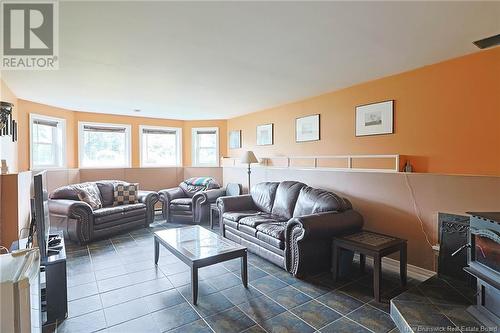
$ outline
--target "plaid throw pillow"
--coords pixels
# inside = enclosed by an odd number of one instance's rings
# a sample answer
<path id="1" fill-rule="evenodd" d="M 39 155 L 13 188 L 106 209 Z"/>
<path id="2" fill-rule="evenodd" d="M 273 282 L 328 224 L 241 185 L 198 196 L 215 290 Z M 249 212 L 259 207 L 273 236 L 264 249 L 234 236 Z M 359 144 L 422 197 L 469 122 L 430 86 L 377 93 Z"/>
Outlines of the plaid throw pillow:
<path id="1" fill-rule="evenodd" d="M 84 183 L 80 184 L 76 184 L 72 186 L 77 193 L 77 195 L 80 200 L 89 204 L 93 210 L 99 209 L 103 207 L 102 202 L 100 195 L 99 189 L 95 183 Z"/>
<path id="2" fill-rule="evenodd" d="M 114 185 L 114 199 L 113 206 L 128 204 L 133 204 L 138 203 L 137 195 L 138 191 L 139 185 L 138 183 L 129 184 L 125 183 L 118 183 Z"/>

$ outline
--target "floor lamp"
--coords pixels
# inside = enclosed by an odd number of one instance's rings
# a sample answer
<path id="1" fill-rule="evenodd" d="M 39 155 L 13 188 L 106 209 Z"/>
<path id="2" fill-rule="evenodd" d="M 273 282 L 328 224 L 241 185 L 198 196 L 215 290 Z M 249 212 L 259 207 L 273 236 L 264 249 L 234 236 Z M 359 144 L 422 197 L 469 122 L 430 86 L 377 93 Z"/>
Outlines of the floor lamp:
<path id="1" fill-rule="evenodd" d="M 243 164 L 248 164 L 248 172 L 247 170 L 248 176 L 248 193 L 250 193 L 251 177 L 251 164 L 254 163 L 258 163 L 258 161 L 255 155 L 252 151 L 245 151 L 241 157 L 240 162 Z"/>

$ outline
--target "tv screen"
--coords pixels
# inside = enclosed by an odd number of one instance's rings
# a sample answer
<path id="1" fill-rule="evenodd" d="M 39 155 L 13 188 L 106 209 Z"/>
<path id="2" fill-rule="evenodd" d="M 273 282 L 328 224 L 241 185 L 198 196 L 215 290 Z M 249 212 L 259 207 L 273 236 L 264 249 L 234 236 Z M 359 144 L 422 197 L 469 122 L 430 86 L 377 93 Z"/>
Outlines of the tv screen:
<path id="1" fill-rule="evenodd" d="M 46 186 L 46 175 L 44 171 L 34 176 L 34 211 L 36 226 L 37 241 L 40 252 L 41 258 L 44 259 L 47 257 L 48 251 L 48 244 L 50 228 L 50 218 L 48 206 L 48 194 Z"/>

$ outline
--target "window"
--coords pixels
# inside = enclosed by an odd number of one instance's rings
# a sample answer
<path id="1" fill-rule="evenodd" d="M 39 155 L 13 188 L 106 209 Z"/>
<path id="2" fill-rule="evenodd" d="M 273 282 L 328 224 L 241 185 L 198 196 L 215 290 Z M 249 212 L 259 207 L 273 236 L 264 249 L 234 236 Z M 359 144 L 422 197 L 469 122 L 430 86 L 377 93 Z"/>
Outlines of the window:
<path id="1" fill-rule="evenodd" d="M 193 166 L 219 166 L 219 145 L 218 128 L 193 128 L 192 131 L 192 156 L 192 162 Z"/>
<path id="2" fill-rule="evenodd" d="M 63 136 L 65 133 L 65 120 L 63 119 L 55 118 L 33 114 L 30 114 L 30 154 L 31 170 L 51 168 L 60 168 L 65 166 L 65 146 Z"/>
<path id="3" fill-rule="evenodd" d="M 79 165 L 84 168 L 119 167 L 130 167 L 130 125 L 103 124 L 93 123 L 87 123 L 79 122 Z"/>
<path id="4" fill-rule="evenodd" d="M 158 127 L 146 126 L 140 126 L 140 132 L 141 148 L 140 152 L 141 156 L 141 167 L 181 166 L 181 129 L 179 128 Z"/>

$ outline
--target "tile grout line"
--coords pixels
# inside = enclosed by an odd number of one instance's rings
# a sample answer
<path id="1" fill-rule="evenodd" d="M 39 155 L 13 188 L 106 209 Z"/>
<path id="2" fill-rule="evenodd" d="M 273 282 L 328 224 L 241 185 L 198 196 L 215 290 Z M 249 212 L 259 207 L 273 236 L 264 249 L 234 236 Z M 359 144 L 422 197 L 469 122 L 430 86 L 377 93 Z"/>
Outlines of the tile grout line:
<path id="1" fill-rule="evenodd" d="M 366 305 L 368 304 L 366 303 L 365 303 L 349 312 L 337 319 L 327 324 L 319 329 L 320 330 L 333 323 L 343 318 L 345 318 L 366 329 L 371 332 L 376 333 L 371 329 L 370 329 L 362 324 L 348 317 L 347 316 L 361 308 Z"/>
<path id="2" fill-rule="evenodd" d="M 91 273 L 94 277 L 94 281 L 96 284 L 98 292 L 100 304 L 101 305 L 100 309 L 81 314 L 73 317 L 67 318 L 64 320 L 70 320 L 74 318 L 77 318 L 82 316 L 100 311 L 102 311 L 105 319 L 106 325 L 104 329 L 108 328 L 108 324 L 106 316 L 104 310 L 103 302 L 102 301 L 101 294 L 107 292 L 101 292 L 97 283 L 97 278 L 95 274 L 96 270 L 94 269 L 92 255 L 89 247 L 87 243 L 85 246 L 85 250 L 81 250 L 86 252 L 88 256 L 92 269 Z M 114 251 L 119 255 L 113 242 L 111 238 L 108 239 L 112 246 Z M 135 241 L 134 237 L 129 233 L 122 235 L 127 235 Z M 129 285 L 130 286 L 142 283 L 142 282 L 153 281 L 148 279 L 147 281 L 143 281 L 135 284 Z M 60 323 L 56 322 L 56 331 L 57 333 L 59 324 Z M 121 303 L 115 304 L 113 306 L 126 303 L 125 301 Z M 81 297 L 81 298 L 73 300 L 74 301 L 85 298 L 86 297 Z M 74 286 L 80 286 L 84 284 L 79 284 Z M 87 297 L 96 296 L 96 295 L 85 296 Z M 80 250 L 70 251 L 75 252 Z M 125 236 L 120 238 L 126 238 Z M 117 290 L 116 288 L 112 290 Z M 103 329 L 99 329 L 101 330 L 97 330 L 100 331 Z M 124 286 L 127 287 L 129 286 Z M 143 297 L 138 297 L 141 298 Z M 69 304 L 70 300 L 68 303 Z M 138 318 L 133 318 L 136 319 Z M 117 325 L 112 325 L 115 326 Z"/>
<path id="3" fill-rule="evenodd" d="M 106 317 L 104 311 L 102 300 L 99 292 L 98 292 L 99 298 L 99 300 L 101 304 L 101 308 L 98 310 L 93 311 L 76 316 L 74 317 L 64 319 L 67 320 L 71 320 L 71 319 L 80 317 L 84 315 L 97 312 L 102 311 L 105 320 L 106 326 L 106 327 L 102 329 L 106 329 L 108 327 Z M 90 250 L 87 243 L 86 248 L 90 261 L 92 266 L 92 259 L 91 255 Z M 92 268 L 92 273 L 96 282 L 96 286 L 97 284 L 97 281 L 95 276 L 95 272 Z M 59 326 L 57 322 L 56 327 L 56 333 L 57 333 Z M 103 330 L 101 329 L 92 332 L 97 332 Z M 98 291 L 100 291 L 99 290 L 98 286 L 97 285 Z M 69 301 L 68 304 L 69 306 Z"/>
<path id="4" fill-rule="evenodd" d="M 142 316 L 125 321 L 121 323 L 115 324 L 117 325 L 108 326 L 108 324 L 106 328 L 114 327 L 128 322 L 134 320 L 147 316 L 160 311 L 174 307 L 183 303 L 179 303 L 170 307 L 165 308 L 154 311 L 150 311 L 151 308 L 146 304 L 148 308 L 148 313 Z M 155 265 L 156 269 L 160 270 L 163 275 L 165 279 L 167 279 L 172 286 L 172 288 L 166 290 L 174 290 L 179 293 L 182 298 L 190 305 L 191 305 L 178 289 L 172 283 L 168 278 L 168 277 L 158 265 Z M 204 320 L 204 321 L 213 332 L 215 332 L 199 313 L 195 310 L 199 317 Z M 129 287 L 135 285 L 145 282 L 156 280 L 157 279 L 152 279 L 154 280 L 149 280 L 126 286 L 124 287 Z M 141 296 L 133 299 L 133 301 L 145 298 L 150 295 Z M 130 302 L 131 301 L 126 301 L 110 306 L 112 307 Z M 134 237 L 129 232 L 129 236 L 137 243 Z M 118 252 L 115 247 L 113 242 L 110 238 L 112 245 L 116 252 Z M 182 327 L 188 325 L 195 321 L 179 326 Z M 159 328 L 155 320 L 155 324 L 160 331 L 161 329 Z M 127 272 L 125 275 L 130 273 Z M 113 289 L 112 291 L 118 289 Z M 153 295 L 157 293 L 151 294 Z M 103 309 L 104 311 L 104 306 Z M 107 325 L 107 320 L 106 323 Z"/>
<path id="5" fill-rule="evenodd" d="M 216 332 L 199 312 L 195 309 L 194 305 L 190 303 L 184 295 L 175 287 L 174 288 L 188 304 L 196 313 L 210 329 L 212 332 L 216 333 Z M 169 331 L 182 327 L 193 323 L 198 320 L 195 320 L 191 322 L 181 326 L 173 328 L 170 330 L 166 330 Z"/>
<path id="6" fill-rule="evenodd" d="M 233 303 L 233 309 L 234 307 L 236 308 L 255 323 L 255 325 L 253 325 L 250 327 L 241 331 L 240 333 L 244 332 L 254 326 L 258 326 L 259 327 L 266 332 L 268 332 L 262 325 L 249 316 L 237 305 Z M 224 268 L 230 273 L 231 273 L 237 277 L 238 277 L 238 275 L 223 265 Z M 247 261 L 247 275 L 248 273 L 248 265 L 250 265 L 255 268 L 260 270 L 259 268 L 252 264 Z M 221 293 L 225 290 L 227 290 L 235 287 L 237 286 L 233 286 L 222 290 Z M 251 281 L 247 281 L 248 284 L 251 285 L 250 282 Z M 256 289 L 257 290 L 256 288 L 252 286 L 252 288 Z M 229 301 L 232 303 L 230 300 Z M 241 270 L 241 266 L 240 269 Z M 241 271 L 240 272 L 241 275 Z"/>
<path id="7" fill-rule="evenodd" d="M 356 298 L 341 291 L 338 291 L 363 303 L 358 307 L 344 315 L 317 299 L 330 292 L 341 288 L 356 282 L 364 277 L 360 277 L 353 281 L 348 282 L 338 287 L 331 290 L 324 294 L 315 297 L 299 289 L 292 284 L 289 284 L 285 281 L 276 276 L 271 273 L 265 272 L 268 274 L 278 279 L 282 282 L 311 298 L 311 300 L 302 304 L 296 306 L 290 309 L 286 309 L 286 311 L 291 313 L 304 322 L 308 325 L 312 327 L 312 326 L 303 320 L 290 310 L 297 308 L 312 301 L 315 301 L 326 307 L 331 310 L 341 315 L 341 317 L 327 324 L 319 329 L 315 329 L 318 331 L 323 328 L 336 321 L 344 317 L 367 329 L 371 332 L 375 332 L 374 331 L 355 321 L 351 319 L 346 317 L 346 316 L 364 306 L 369 305 L 368 303 Z M 279 305 L 282 306 L 280 304 L 270 297 L 264 292 L 252 285 L 256 289 Z M 388 314 L 379 309 L 375 307 L 371 306 L 373 308 L 386 314 Z M 266 319 L 268 320 L 276 317 L 276 316 Z M 322 286 L 330 288 L 328 286 L 322 285 Z M 273 292 L 280 289 L 273 290 Z M 236 275 L 233 271 L 232 273 Z"/>
<path id="8" fill-rule="evenodd" d="M 289 312 L 303 322 L 308 326 L 313 328 L 313 329 L 317 330 L 316 328 L 311 325 L 291 311 L 280 304 L 264 292 L 257 288 L 249 282 L 248 283 L 248 284 L 260 292 L 269 299 L 280 306 L 286 310 L 275 316 L 269 318 L 263 321 L 265 321 L 270 320 L 284 313 Z M 288 285 L 290 285 L 284 281 L 280 280 L 282 282 Z M 273 278 L 278 278 L 273 275 L 268 273 L 269 275 L 275 277 Z M 244 312 L 241 308 L 237 305 L 238 308 L 243 312 Z M 277 288 L 279 289 L 273 290 L 273 292 L 280 289 L 282 288 Z M 261 327 L 267 332 L 268 332 L 265 328 Z M 232 274 L 236 275 L 233 271 Z M 259 322 L 257 324 L 260 326 Z M 260 297 L 259 295 L 257 298 Z"/>
<path id="9" fill-rule="evenodd" d="M 106 329 L 109 327 L 108 322 L 104 308 L 101 296 L 101 292 L 99 286 L 99 285 L 97 282 L 97 278 L 95 275 L 97 287 L 99 292 L 99 298 L 101 302 L 101 306 L 105 320 L 106 324 Z M 117 251 L 115 245 L 111 238 L 109 239 L 113 248 L 116 253 Z M 93 262 L 92 257 L 89 248 L 89 255 L 91 259 L 91 263 Z M 93 270 L 94 276 L 95 274 L 95 270 Z M 88 249 L 88 244 L 87 247 Z"/>
<path id="10" fill-rule="evenodd" d="M 251 320 L 253 321 L 255 325 L 250 326 L 252 327 L 256 325 L 260 327 L 265 331 L 267 332 L 260 324 L 251 318 L 245 313 L 236 305 L 229 300 L 222 292 L 225 290 L 232 289 L 230 288 L 236 287 L 236 285 L 225 289 L 219 290 L 213 293 L 209 294 L 210 295 L 217 293 L 219 293 L 230 302 L 233 306 L 228 309 L 223 310 L 210 315 L 211 316 L 206 316 L 209 317 L 214 316 L 223 312 L 227 311 L 231 309 L 236 308 L 241 311 L 246 316 Z M 222 264 L 225 262 L 221 262 L 223 268 L 228 272 L 213 276 L 214 277 L 215 277 L 228 273 L 234 273 Z M 207 283 L 213 287 L 213 285 L 208 281 L 204 281 Z M 244 329 L 240 332 L 240 333 L 250 328 L 251 327 Z M 208 326 L 216 333 L 215 330 L 212 329 L 210 325 Z"/>
<path id="11" fill-rule="evenodd" d="M 190 303 L 186 297 L 179 291 L 177 287 L 172 284 L 172 283 L 168 278 L 169 277 L 165 275 L 166 277 L 172 285 L 174 288 L 188 304 L 196 313 L 210 329 L 212 332 L 216 333 L 215 331 L 205 319 L 201 314 L 194 306 L 194 305 Z M 192 323 L 196 321 L 197 320 L 194 321 L 181 326 L 174 328 L 174 329 L 182 327 Z M 164 274 L 160 267 L 156 264 L 156 265 L 162 272 Z M 185 286 L 183 285 L 184 286 L 179 286 L 181 287 Z M 165 249 L 165 250 L 169 251 L 166 249 Z"/>
<path id="12" fill-rule="evenodd" d="M 239 310 L 246 316 L 255 323 L 255 324 L 248 328 L 242 330 L 240 333 L 245 331 L 254 326 L 258 326 L 266 332 L 269 332 L 264 328 L 256 321 L 252 318 L 247 315 L 240 307 L 232 302 L 228 299 L 228 301 L 234 305 L 230 308 L 213 314 L 209 316 L 208 317 L 216 315 L 233 308 L 237 308 Z M 211 294 L 219 293 L 227 299 L 227 298 L 222 292 L 229 289 L 236 287 L 237 285 L 233 286 L 225 289 L 219 290 Z M 241 278 L 238 275 L 223 265 L 224 262 L 221 262 L 223 267 L 227 272 L 232 274 L 236 276 L 237 278 Z M 247 265 L 250 265 L 257 269 L 259 269 L 252 264 L 247 262 Z M 211 285 L 210 281 L 206 281 L 207 283 Z M 257 289 L 252 286 L 254 289 L 259 290 Z M 222 273 L 224 274 L 219 274 L 222 275 L 227 273 Z M 247 283 L 250 284 L 250 282 Z M 233 260 L 235 259 L 230 259 Z"/>

